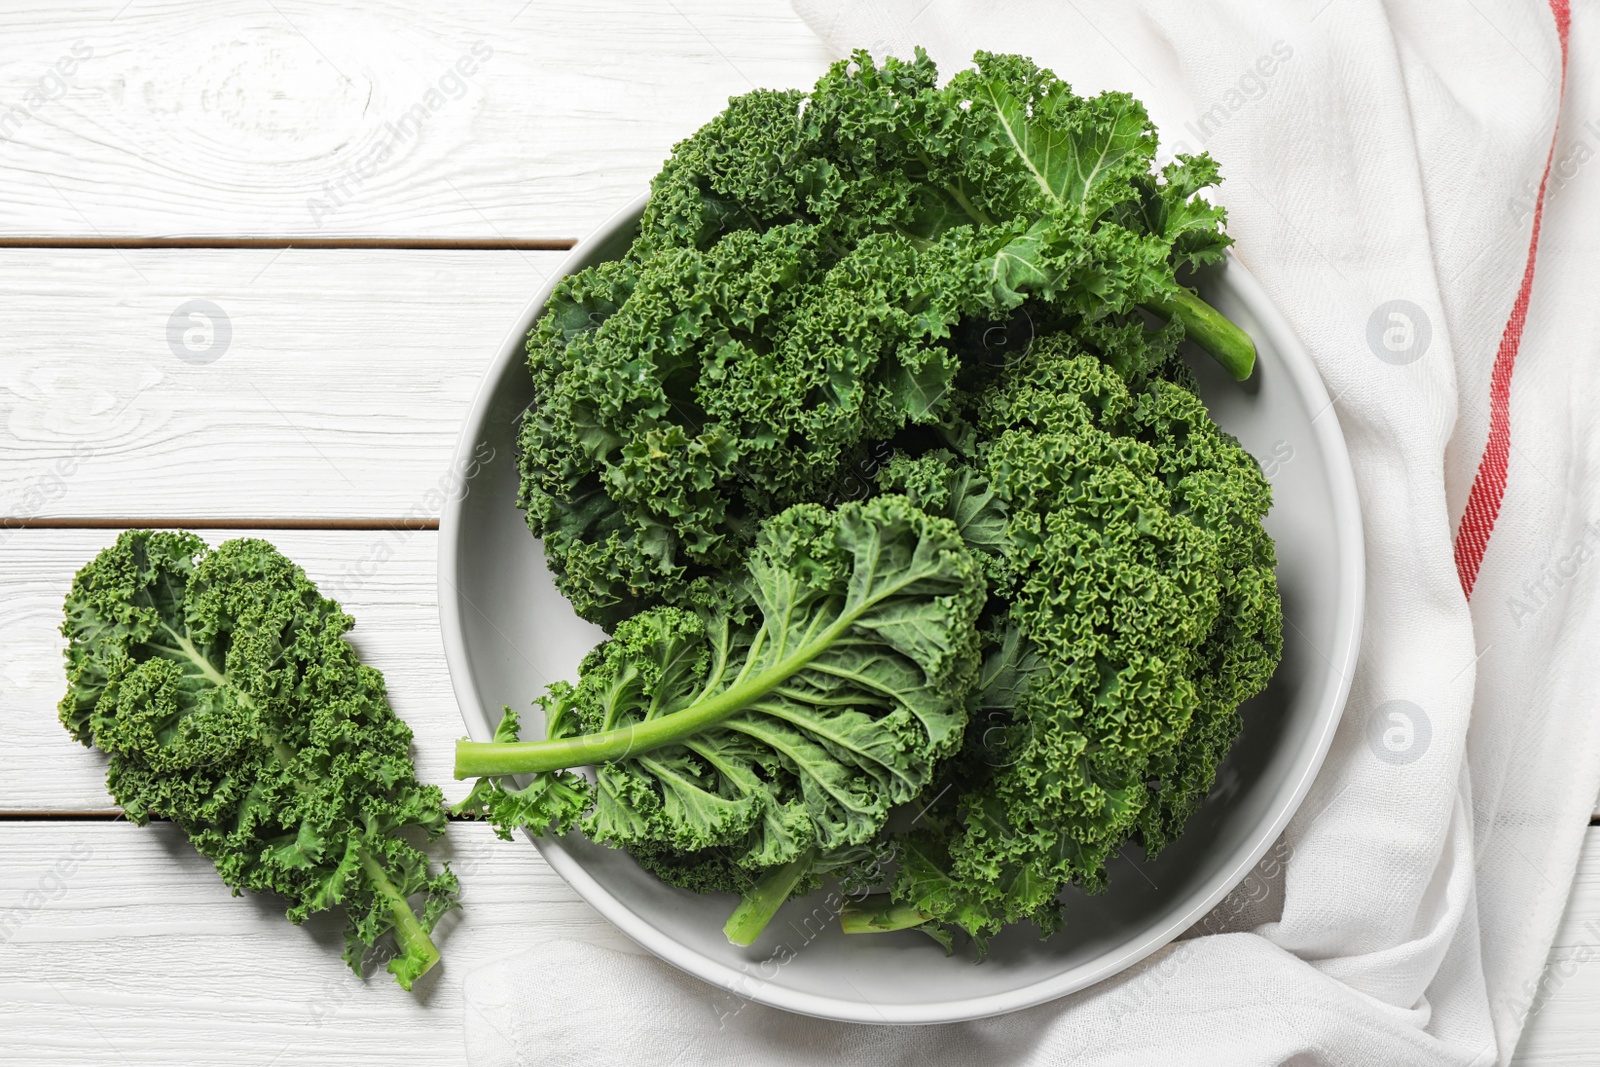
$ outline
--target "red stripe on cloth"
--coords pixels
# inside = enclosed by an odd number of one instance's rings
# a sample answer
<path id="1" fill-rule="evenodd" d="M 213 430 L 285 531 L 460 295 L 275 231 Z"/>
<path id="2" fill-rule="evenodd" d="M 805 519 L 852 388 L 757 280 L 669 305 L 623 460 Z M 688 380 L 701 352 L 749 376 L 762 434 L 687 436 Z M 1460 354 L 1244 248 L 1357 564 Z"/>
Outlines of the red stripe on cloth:
<path id="1" fill-rule="evenodd" d="M 1529 306 L 1548 178 L 1557 138 L 1554 132 L 1535 204 L 1531 239 L 1521 283 L 1492 367 L 1490 387 L 1490 424 L 1488 436 L 1454 543 L 1455 562 L 1464 594 L 1469 600 L 1501 506 L 1506 486 L 1510 446 L 1509 397 L 1512 374 Z M 1561 87 L 1564 95 L 1570 21 L 1569 0 L 1550 0 L 1560 43 L 1562 68 Z"/>

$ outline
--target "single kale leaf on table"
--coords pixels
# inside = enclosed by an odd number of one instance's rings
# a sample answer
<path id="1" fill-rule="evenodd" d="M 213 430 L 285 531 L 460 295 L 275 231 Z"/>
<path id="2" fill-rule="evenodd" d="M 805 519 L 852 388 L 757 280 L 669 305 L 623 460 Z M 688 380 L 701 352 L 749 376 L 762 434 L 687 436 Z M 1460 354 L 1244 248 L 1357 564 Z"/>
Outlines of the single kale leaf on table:
<path id="1" fill-rule="evenodd" d="M 162 817 L 177 823 L 233 890 L 269 891 L 288 899 L 291 922 L 337 906 L 347 916 L 345 959 L 358 974 L 366 952 L 391 932 L 398 947 L 387 968 L 405 989 L 440 959 L 429 935 L 440 916 L 455 904 L 458 883 L 447 867 L 437 875 L 406 832 L 432 838 L 447 824 L 439 789 L 418 782 L 409 754 L 412 732 L 390 709 L 381 672 L 362 663 L 344 635 L 355 622 L 269 543 L 244 538 L 210 549 L 192 533 L 128 531 L 77 574 L 64 608 L 68 689 L 58 709 L 72 737 L 109 755 L 107 788 L 135 824 Z"/>

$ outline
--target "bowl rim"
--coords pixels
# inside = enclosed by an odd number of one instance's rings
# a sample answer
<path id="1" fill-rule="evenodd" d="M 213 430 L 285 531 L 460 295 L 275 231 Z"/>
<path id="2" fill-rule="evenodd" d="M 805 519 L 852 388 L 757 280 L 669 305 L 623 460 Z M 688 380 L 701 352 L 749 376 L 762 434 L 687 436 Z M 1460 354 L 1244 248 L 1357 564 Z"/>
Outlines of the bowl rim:
<path id="1" fill-rule="evenodd" d="M 937 1024 L 993 1017 L 1046 1003 L 1105 980 L 1166 946 L 1215 907 L 1257 864 L 1299 809 L 1327 755 L 1348 698 L 1358 651 L 1364 611 L 1364 547 L 1359 498 L 1347 448 L 1333 404 L 1312 359 L 1262 287 L 1230 250 L 1227 268 L 1229 280 L 1252 310 L 1298 394 L 1321 411 L 1308 426 L 1324 455 L 1334 518 L 1338 587 L 1335 626 L 1337 645 L 1324 654 L 1337 678 L 1331 699 L 1319 709 L 1321 729 L 1276 816 L 1256 829 L 1254 844 L 1230 867 L 1209 879 L 1203 892 L 1191 891 L 1188 908 L 1129 942 L 1120 954 L 1010 991 L 928 1004 L 880 1005 L 786 988 L 773 981 L 752 983 L 745 972 L 708 957 L 670 936 L 609 892 L 557 838 L 528 836 L 552 868 L 588 903 L 631 940 L 674 967 L 745 998 L 791 1012 L 829 1020 L 884 1024 Z M 506 374 L 525 358 L 526 335 L 560 280 L 638 221 L 648 200 L 647 192 L 620 209 L 572 249 L 521 312 L 482 377 L 456 446 L 453 469 L 469 470 L 475 442 L 483 439 L 495 393 Z M 470 737 L 482 741 L 492 738 L 493 723 L 479 698 L 466 649 L 460 599 L 456 592 L 465 493 L 450 494 L 441 515 L 437 568 L 442 637 L 452 686 Z"/>

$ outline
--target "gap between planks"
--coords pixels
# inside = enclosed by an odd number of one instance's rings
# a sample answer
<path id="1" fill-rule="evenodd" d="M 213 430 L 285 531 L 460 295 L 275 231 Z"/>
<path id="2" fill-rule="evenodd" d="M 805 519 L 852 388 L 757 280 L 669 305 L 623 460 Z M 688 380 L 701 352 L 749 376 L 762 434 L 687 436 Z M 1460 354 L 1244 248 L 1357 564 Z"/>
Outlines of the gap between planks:
<path id="1" fill-rule="evenodd" d="M 439 520 L 435 518 L 381 518 L 365 519 L 329 517 L 325 518 L 105 518 L 98 517 L 33 518 L 0 516 L 0 531 L 36 529 L 50 530 L 113 529 L 179 529 L 379 531 L 397 530 L 434 531 L 439 530 Z"/>
<path id="2" fill-rule="evenodd" d="M 120 810 L 74 811 L 11 810 L 0 812 L 0 823 L 17 822 L 52 822 L 107 823 L 127 821 L 126 813 Z M 447 822 L 465 824 L 485 821 L 468 815 L 447 814 Z M 153 823 L 170 821 L 163 816 L 151 815 L 148 821 Z"/>
<path id="3" fill-rule="evenodd" d="M 405 238 L 311 237 L 233 238 L 172 236 L 168 237 L 90 237 L 0 236 L 0 249 L 98 249 L 119 250 L 142 249 L 300 249 L 334 250 L 345 249 L 374 250 L 491 251 L 559 251 L 572 249 L 578 241 L 566 238 L 545 239 Z"/>

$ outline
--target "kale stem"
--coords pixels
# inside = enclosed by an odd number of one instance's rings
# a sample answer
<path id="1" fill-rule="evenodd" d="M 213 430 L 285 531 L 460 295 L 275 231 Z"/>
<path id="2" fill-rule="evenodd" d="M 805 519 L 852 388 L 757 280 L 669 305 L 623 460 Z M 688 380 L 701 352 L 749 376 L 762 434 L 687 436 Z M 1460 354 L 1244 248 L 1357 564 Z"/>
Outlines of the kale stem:
<path id="1" fill-rule="evenodd" d="M 725 924 L 724 933 L 733 945 L 748 946 L 758 938 L 782 904 L 787 901 L 800 881 L 810 869 L 814 856 L 814 850 L 808 849 L 786 864 L 767 870 L 746 893 Z"/>
<path id="2" fill-rule="evenodd" d="M 671 714 L 596 733 L 536 742 L 457 742 L 454 776 L 458 779 L 551 771 L 609 762 L 643 753 L 688 737 L 741 711 L 795 674 L 831 646 L 838 635 L 851 626 L 868 605 L 843 615 L 830 627 L 760 674 L 739 681 L 723 691 Z"/>
<path id="3" fill-rule="evenodd" d="M 170 626 L 163 622 L 161 626 L 177 643 L 179 647 L 175 649 L 152 644 L 149 647 L 162 651 L 170 652 L 183 657 L 193 664 L 211 684 L 220 687 L 228 684 L 229 680 L 225 675 L 217 671 L 207 658 L 195 647 L 186 634 L 180 634 Z"/>
<path id="4" fill-rule="evenodd" d="M 841 916 L 841 929 L 848 934 L 877 933 L 914 928 L 932 920 L 933 916 L 913 906 L 894 902 L 890 894 L 872 894 L 853 904 L 848 904 L 843 908 Z"/>
<path id="5" fill-rule="evenodd" d="M 383 866 L 363 847 L 359 852 L 361 864 L 379 895 L 384 898 L 395 924 L 395 936 L 401 953 L 389 962 L 387 968 L 404 990 L 410 991 L 413 981 L 438 963 L 440 955 L 427 930 L 411 909 L 406 897 L 392 884 Z"/>
<path id="6" fill-rule="evenodd" d="M 1237 380 L 1243 381 L 1251 377 L 1256 357 L 1255 345 L 1249 335 L 1188 289 L 1180 287 L 1172 300 L 1152 299 L 1144 306 L 1163 317 L 1180 321 L 1189 337 L 1210 354 Z"/>

